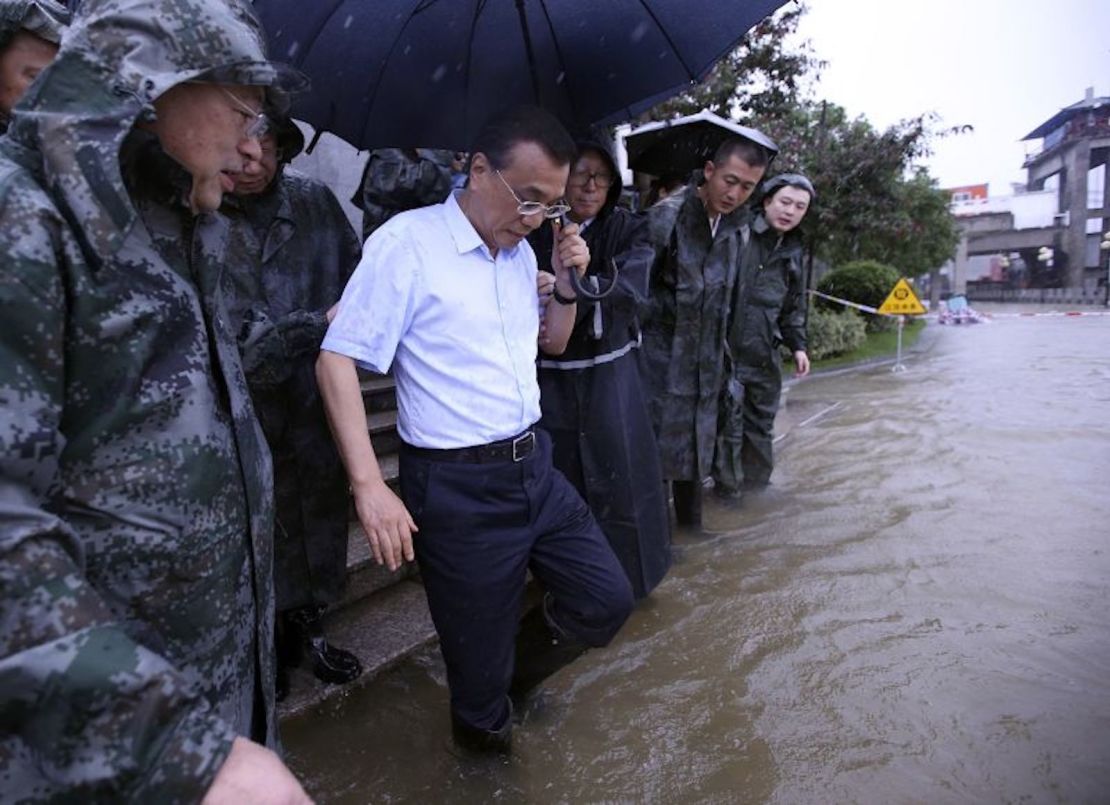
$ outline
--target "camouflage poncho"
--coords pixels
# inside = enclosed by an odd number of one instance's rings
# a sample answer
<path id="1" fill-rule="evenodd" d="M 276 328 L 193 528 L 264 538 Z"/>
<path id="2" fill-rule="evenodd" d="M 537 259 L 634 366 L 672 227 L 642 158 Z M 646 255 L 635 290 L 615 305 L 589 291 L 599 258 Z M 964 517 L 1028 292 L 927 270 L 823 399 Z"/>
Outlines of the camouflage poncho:
<path id="1" fill-rule="evenodd" d="M 0 141 L 0 525 L 0 790 L 22 800 L 185 802 L 201 799 L 238 734 L 275 739 L 272 679 L 271 485 L 269 456 L 252 410 L 234 339 L 215 293 L 227 244 L 227 222 L 215 215 L 191 216 L 179 192 L 189 181 L 134 124 L 153 114 L 152 101 L 172 86 L 224 65 L 224 78 L 263 85 L 275 79 L 248 6 L 223 0 L 86 0 L 57 57 L 17 107 L 8 139 Z M 253 723 L 252 712 L 265 713 L 265 724 Z"/>

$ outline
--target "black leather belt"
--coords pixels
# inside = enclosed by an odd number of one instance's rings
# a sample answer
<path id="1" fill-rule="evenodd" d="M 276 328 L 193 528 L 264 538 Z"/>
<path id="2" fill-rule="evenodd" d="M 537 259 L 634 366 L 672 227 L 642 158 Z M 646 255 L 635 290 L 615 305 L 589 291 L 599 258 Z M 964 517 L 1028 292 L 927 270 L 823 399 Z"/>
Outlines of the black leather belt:
<path id="1" fill-rule="evenodd" d="M 403 444 L 403 450 L 410 455 L 436 461 L 471 463 L 519 462 L 531 455 L 536 446 L 536 437 L 534 428 L 529 428 L 516 436 L 487 444 L 453 449 L 438 449 L 415 447 L 407 444 Z"/>

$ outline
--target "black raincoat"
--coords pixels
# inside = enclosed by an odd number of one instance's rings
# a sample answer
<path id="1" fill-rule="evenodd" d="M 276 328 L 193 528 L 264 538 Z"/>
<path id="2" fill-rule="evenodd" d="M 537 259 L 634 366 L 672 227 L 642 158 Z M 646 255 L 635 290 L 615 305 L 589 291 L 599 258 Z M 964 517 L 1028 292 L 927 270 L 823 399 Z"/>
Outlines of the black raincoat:
<path id="1" fill-rule="evenodd" d="M 578 303 L 576 323 L 564 353 L 557 357 L 540 355 L 541 425 L 552 435 L 554 465 L 572 482 L 589 505 L 630 580 L 636 598 L 644 598 L 664 577 L 670 565 L 670 528 L 657 447 L 639 371 L 640 328 L 637 311 L 647 298 L 649 273 L 654 257 L 645 220 L 616 206 L 621 190 L 618 169 L 607 149 L 597 143 L 580 144 L 606 155 L 615 179 L 603 209 L 582 234 L 592 254 L 584 282 L 600 274 L 599 285 L 603 288 L 611 274 L 610 261 L 615 259 L 620 273 L 616 288 L 599 303 Z M 549 269 L 552 249 L 552 228 L 545 226 L 530 237 L 541 269 Z"/>
<path id="2" fill-rule="evenodd" d="M 223 284 L 255 407 L 273 455 L 275 486 L 275 591 L 278 611 L 338 602 L 345 583 L 349 500 L 346 477 L 327 423 L 315 376 L 315 360 L 327 327 L 326 310 L 337 302 L 361 252 L 356 236 L 333 194 L 323 185 L 286 168 L 263 194 L 241 198 L 227 197 L 221 211 L 232 221 L 239 258 L 226 269 Z"/>
<path id="3" fill-rule="evenodd" d="M 751 224 L 752 236 L 741 261 L 740 275 L 735 289 L 728 339 L 732 367 L 732 381 L 722 399 L 722 418 L 714 463 L 714 481 L 722 489 L 733 491 L 743 483 L 761 485 L 768 482 L 773 469 L 773 424 L 780 404 L 782 385 L 782 359 L 779 345 L 784 345 L 792 352 L 806 349 L 804 277 L 802 267 L 802 240 L 796 231 L 781 235 L 771 228 L 760 213 Z"/>

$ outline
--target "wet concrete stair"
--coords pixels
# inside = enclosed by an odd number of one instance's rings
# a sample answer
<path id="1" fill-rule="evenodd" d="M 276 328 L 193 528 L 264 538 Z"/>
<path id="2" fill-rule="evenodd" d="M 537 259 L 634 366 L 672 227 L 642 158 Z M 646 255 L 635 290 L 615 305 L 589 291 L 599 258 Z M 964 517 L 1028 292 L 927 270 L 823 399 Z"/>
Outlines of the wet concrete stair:
<path id="1" fill-rule="evenodd" d="M 289 695 L 279 707 L 281 717 L 286 718 L 301 714 L 330 699 L 345 695 L 434 641 L 435 637 L 423 588 L 419 581 L 414 564 L 410 563 L 393 572 L 375 563 L 363 531 L 356 518 L 352 507 L 348 538 L 346 591 L 343 600 L 325 616 L 325 631 L 331 643 L 357 654 L 365 669 L 363 676 L 349 685 L 337 686 L 320 683 L 307 667 L 295 669 L 291 674 Z M 386 480 L 397 492 L 399 438 L 397 434 L 395 385 L 391 377 L 360 373 L 360 382 L 372 442 Z"/>

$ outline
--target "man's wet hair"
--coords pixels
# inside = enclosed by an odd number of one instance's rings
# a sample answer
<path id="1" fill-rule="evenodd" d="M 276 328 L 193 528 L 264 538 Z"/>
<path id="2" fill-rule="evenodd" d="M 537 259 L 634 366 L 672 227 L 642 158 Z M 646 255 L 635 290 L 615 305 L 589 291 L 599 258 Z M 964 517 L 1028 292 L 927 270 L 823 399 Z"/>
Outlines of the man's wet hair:
<path id="1" fill-rule="evenodd" d="M 558 119 L 543 109 L 533 106 L 518 106 L 488 121 L 472 143 L 470 153 L 484 153 L 496 170 L 506 167 L 511 150 L 520 143 L 529 142 L 538 145 L 550 159 L 559 165 L 570 165 L 577 157 L 576 143 Z"/>
<path id="2" fill-rule="evenodd" d="M 714 154 L 712 160 L 715 165 L 719 166 L 724 164 L 732 157 L 737 157 L 753 168 L 766 167 L 770 162 L 770 155 L 766 148 L 750 140 L 738 137 L 731 137 L 720 144 Z"/>

